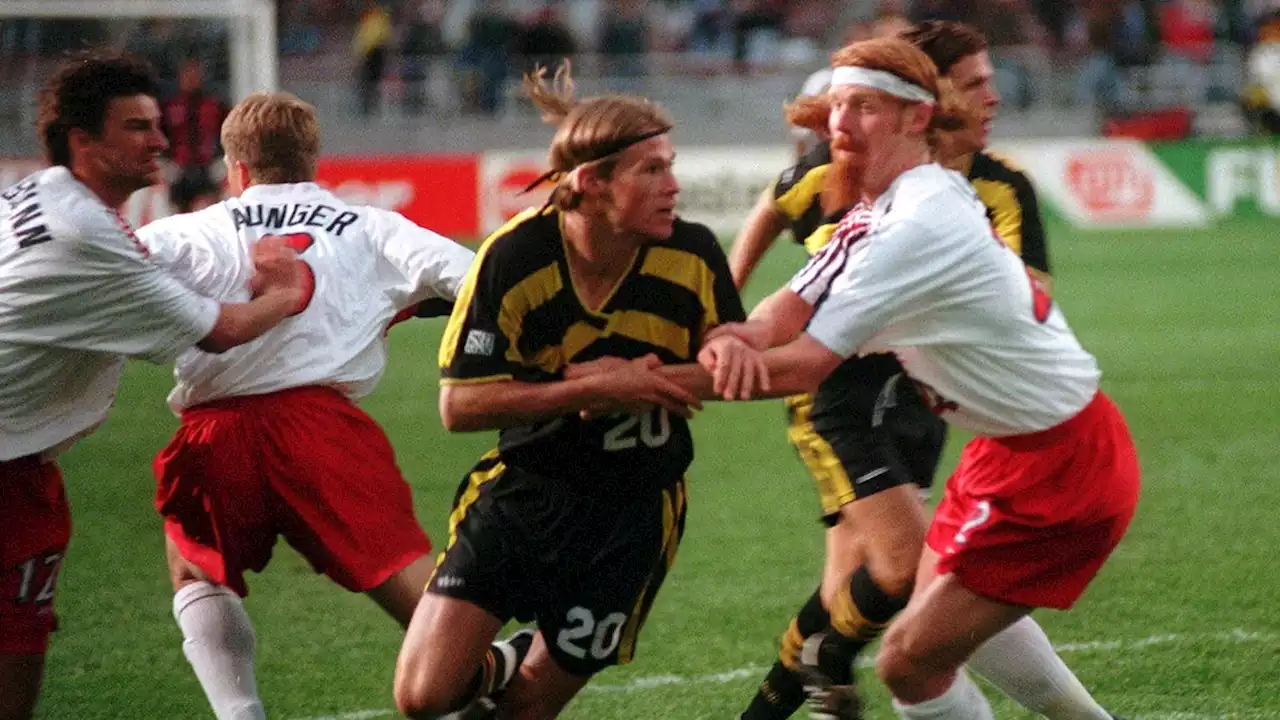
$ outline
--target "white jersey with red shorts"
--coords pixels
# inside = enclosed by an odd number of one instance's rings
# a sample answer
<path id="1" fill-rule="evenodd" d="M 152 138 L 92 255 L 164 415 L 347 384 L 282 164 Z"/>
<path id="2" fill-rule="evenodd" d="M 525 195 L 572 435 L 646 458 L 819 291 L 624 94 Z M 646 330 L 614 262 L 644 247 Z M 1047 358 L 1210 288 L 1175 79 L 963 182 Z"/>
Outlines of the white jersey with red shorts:
<path id="1" fill-rule="evenodd" d="M 1078 598 L 1123 535 L 1136 507 L 1140 479 L 1135 449 L 1119 411 L 1099 390 L 1100 373 L 1094 358 L 1081 347 L 1062 314 L 1014 252 L 997 238 L 971 185 L 962 176 L 931 163 L 906 171 L 873 204 L 869 221 L 843 224 L 827 247 L 797 277 L 818 302 L 806 332 L 840 356 L 895 352 L 929 404 L 947 421 L 977 433 L 948 484 L 928 535 L 929 546 L 940 554 L 939 573 L 954 573 L 970 590 L 1001 601 L 1027 606 L 1068 607 Z"/>
<path id="2" fill-rule="evenodd" d="M 39 171 L 0 193 L 0 599 L 0 653 L 43 653 L 54 624 L 52 604 L 56 574 L 70 535 L 70 513 L 54 456 L 103 423 L 111 408 L 126 358 L 135 357 L 165 363 L 209 334 L 218 318 L 219 304 L 195 294 L 150 262 L 125 221 L 64 167 Z"/>
<path id="3" fill-rule="evenodd" d="M 197 212 L 158 220 L 138 232 L 153 259 L 198 292 L 231 302 L 249 300 L 253 245 L 265 237 L 281 236 L 298 252 L 309 291 L 295 315 L 252 342 L 217 355 L 192 352 L 179 356 L 169 404 L 183 419 L 175 438 L 156 456 L 157 508 L 166 520 L 166 531 L 185 557 L 218 583 L 246 595 L 245 570 L 261 571 L 269 559 L 276 537 L 283 536 L 320 571 L 350 590 L 367 592 L 431 548 L 414 515 L 411 497 L 383 431 L 354 404 L 373 389 L 386 366 L 386 330 L 398 312 L 430 297 L 454 300 L 474 253 L 389 211 L 347 204 L 315 183 L 252 186 L 241 195 Z"/>

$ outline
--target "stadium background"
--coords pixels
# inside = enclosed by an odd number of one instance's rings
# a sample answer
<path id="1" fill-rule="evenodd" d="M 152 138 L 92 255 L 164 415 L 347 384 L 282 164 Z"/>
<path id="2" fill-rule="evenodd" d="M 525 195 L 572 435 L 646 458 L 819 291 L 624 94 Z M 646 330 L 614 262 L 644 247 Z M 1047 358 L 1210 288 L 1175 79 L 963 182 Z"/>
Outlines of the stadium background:
<path id="1" fill-rule="evenodd" d="M 1266 0 L 910 0 L 906 1 L 622 0 L 384 2 L 387 23 L 356 0 L 170 0 L 97 2 L 4 0 L 0 19 L 0 186 L 40 165 L 32 131 L 34 88 L 64 50 L 92 43 L 125 47 L 155 60 L 175 93 L 184 59 L 199 59 L 207 92 L 223 99 L 272 79 L 318 106 L 324 131 L 323 181 L 350 199 L 397 209 L 429 227 L 469 242 L 536 197 L 515 195 L 538 172 L 551 132 L 512 91 L 517 70 L 536 60 L 572 54 L 582 93 L 629 90 L 658 99 L 676 115 L 683 215 L 710 223 L 728 240 L 759 191 L 790 161 L 793 140 L 780 122 L 780 107 L 835 46 L 905 18 L 947 17 L 972 21 L 989 32 L 1005 101 L 994 143 L 1030 172 L 1045 200 L 1056 293 L 1133 426 L 1144 466 L 1145 494 L 1131 534 L 1075 612 L 1038 615 L 1067 660 L 1106 706 L 1129 717 L 1175 720 L 1280 718 L 1280 624 L 1271 609 L 1280 587 L 1272 556 L 1278 541 L 1280 310 L 1275 216 L 1280 214 L 1280 176 L 1264 90 L 1279 71 Z M 741 709 L 773 656 L 777 635 L 818 578 L 822 541 L 811 484 L 782 437 L 782 409 L 776 402 L 709 408 L 698 421 L 689 529 L 679 560 L 643 635 L 637 662 L 602 674 L 566 714 L 572 718 L 728 718 Z M 109 423 L 65 458 L 77 529 L 59 588 L 62 630 L 54 639 L 40 718 L 193 718 L 211 715 L 179 647 L 151 495 L 150 458 L 177 424 L 163 405 L 169 369 L 134 364 Z M 330 586 L 282 544 L 271 569 L 252 580 L 248 607 L 257 624 L 261 689 L 272 717 L 361 719 L 391 715 L 390 683 L 399 632 L 371 603 Z M 415 491 L 420 519 L 440 544 L 455 484 L 493 436 L 444 434 L 435 411 L 437 320 L 394 328 L 390 371 L 366 405 L 388 430 Z M 749 304 L 785 280 L 803 258 L 784 236 L 747 291 Z M 138 193 L 129 209 L 136 223 L 170 211 L 164 188 Z M 874 718 L 891 718 L 884 695 L 864 670 Z M 1022 717 L 1007 701 L 996 700 L 998 717 Z M 265 28 L 272 66 L 247 61 L 261 56 Z M 252 25 L 258 7 L 269 9 L 273 23 Z M 957 433 L 939 479 L 954 462 Z"/>

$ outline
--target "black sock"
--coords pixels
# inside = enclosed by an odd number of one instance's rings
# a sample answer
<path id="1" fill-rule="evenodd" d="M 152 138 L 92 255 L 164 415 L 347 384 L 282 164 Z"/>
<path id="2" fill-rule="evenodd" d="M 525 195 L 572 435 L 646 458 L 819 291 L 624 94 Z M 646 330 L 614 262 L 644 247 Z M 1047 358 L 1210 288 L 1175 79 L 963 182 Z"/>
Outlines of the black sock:
<path id="1" fill-rule="evenodd" d="M 905 607 L 910 595 L 910 588 L 901 596 L 889 594 L 877 585 L 866 567 L 862 566 L 853 573 L 848 586 L 839 593 L 832 609 L 832 625 L 836 632 L 829 635 L 821 645 L 819 655 L 819 669 L 834 681 L 841 684 L 852 678 L 855 658 L 866 646 L 876 639 L 892 618 Z"/>
<path id="2" fill-rule="evenodd" d="M 783 639 L 778 659 L 768 673 L 746 711 L 741 716 L 741 720 L 786 720 L 804 703 L 805 696 L 802 682 L 789 667 L 798 666 L 800 651 L 805 639 L 827 628 L 830 623 L 830 617 L 822 604 L 820 591 L 815 591 L 792 621 Z"/>

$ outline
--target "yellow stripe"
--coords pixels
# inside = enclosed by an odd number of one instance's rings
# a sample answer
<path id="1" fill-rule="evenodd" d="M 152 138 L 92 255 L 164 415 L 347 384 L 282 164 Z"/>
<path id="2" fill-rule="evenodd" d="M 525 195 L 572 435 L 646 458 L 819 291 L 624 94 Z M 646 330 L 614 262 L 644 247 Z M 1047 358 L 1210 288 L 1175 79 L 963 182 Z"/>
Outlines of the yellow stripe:
<path id="1" fill-rule="evenodd" d="M 605 331 L 604 335 L 617 334 L 667 349 L 681 359 L 688 360 L 690 349 L 690 333 L 688 329 L 663 317 L 646 312 L 626 310 L 615 312 L 612 316 Z"/>
<path id="2" fill-rule="evenodd" d="M 496 478 L 506 469 L 505 463 L 500 461 L 486 471 L 472 472 L 469 476 L 467 488 L 459 498 L 449 517 L 449 536 L 448 543 L 437 560 L 437 566 L 442 562 L 449 549 L 453 546 L 457 539 L 457 528 L 465 518 L 470 506 L 478 499 L 482 485 Z M 492 459 L 498 457 L 499 452 L 496 448 L 482 456 L 481 461 Z"/>
<path id="3" fill-rule="evenodd" d="M 552 263 L 528 275 L 504 294 L 501 300 L 498 323 L 500 329 L 508 339 L 507 360 L 517 364 L 523 362 L 518 345 L 522 332 L 523 320 L 529 312 L 547 303 L 563 289 L 563 283 L 557 263 Z"/>
<path id="4" fill-rule="evenodd" d="M 799 219 L 821 193 L 825 182 L 825 178 L 830 168 L 830 164 L 824 164 L 809 170 L 799 181 L 794 184 L 782 195 L 775 199 L 775 206 L 793 221 Z"/>
<path id="5" fill-rule="evenodd" d="M 782 639 L 779 651 L 779 660 L 786 667 L 793 670 L 797 670 L 801 668 L 800 655 L 805 639 L 799 631 L 797 619 L 793 618 Z"/>
<path id="6" fill-rule="evenodd" d="M 685 288 L 697 295 L 704 309 L 703 329 L 713 326 L 718 324 L 718 312 L 715 294 L 715 275 L 703 258 L 691 252 L 667 247 L 651 247 L 647 253 L 641 268 L 641 274 L 659 278 Z"/>
<path id="7" fill-rule="evenodd" d="M 439 381 L 440 385 L 469 385 L 512 380 L 513 376 L 510 374 L 497 374 L 475 378 L 446 378 L 442 377 Z"/>
<path id="8" fill-rule="evenodd" d="M 819 227 L 804 240 L 804 245 L 809 255 L 815 255 L 824 247 L 828 244 L 838 226 L 835 224 L 826 224 Z"/>
<path id="9" fill-rule="evenodd" d="M 982 202 L 989 210 L 993 226 L 1000 238 L 1012 249 L 1021 256 L 1022 247 L 1022 207 L 1018 201 L 1015 188 L 1007 182 L 985 179 L 974 179 L 972 182 Z"/>
<path id="10" fill-rule="evenodd" d="M 649 594 L 650 587 L 654 581 L 654 573 L 651 573 L 637 598 L 621 637 L 618 654 L 619 664 L 627 664 L 632 660 L 640 627 L 648 609 L 645 604 L 650 600 Z M 669 491 L 664 490 L 662 494 L 663 504 L 663 532 L 664 554 L 668 557 L 666 565 L 668 570 L 675 554 L 669 548 L 677 531 L 675 503 Z"/>
<path id="11" fill-rule="evenodd" d="M 556 362 L 572 362 L 585 349 L 597 340 L 615 334 L 669 350 L 681 359 L 690 360 L 691 334 L 687 328 L 660 316 L 641 311 L 623 310 L 611 313 L 604 329 L 597 328 L 585 322 L 577 322 L 567 329 L 559 348 L 545 348 L 539 352 L 539 358 L 549 364 Z M 557 368 L 543 368 L 554 373 Z"/>
<path id="12" fill-rule="evenodd" d="M 539 213 L 538 208 L 530 208 L 518 214 L 487 238 L 479 249 L 465 278 L 442 337 L 438 359 L 439 367 L 446 368 L 452 364 L 462 338 L 462 332 L 475 292 L 478 275 L 488 252 L 494 242 L 511 231 L 519 225 Z"/>
<path id="13" fill-rule="evenodd" d="M 562 356 L 566 362 L 572 362 L 580 352 L 601 337 L 603 331 L 585 322 L 578 321 L 567 329 L 562 340 Z"/>
<path id="14" fill-rule="evenodd" d="M 846 638 L 862 640 L 868 642 L 875 639 L 888 623 L 875 623 L 868 620 L 862 615 L 853 600 L 849 584 L 845 582 L 840 588 L 831 608 L 831 623 L 840 635 Z"/>
<path id="15" fill-rule="evenodd" d="M 843 465 L 830 444 L 816 432 L 809 415 L 810 404 L 807 408 L 798 403 L 791 407 L 793 414 L 792 422 L 788 429 L 788 439 L 797 451 L 816 484 L 824 515 L 839 513 L 840 507 L 857 499 L 852 483 Z"/>

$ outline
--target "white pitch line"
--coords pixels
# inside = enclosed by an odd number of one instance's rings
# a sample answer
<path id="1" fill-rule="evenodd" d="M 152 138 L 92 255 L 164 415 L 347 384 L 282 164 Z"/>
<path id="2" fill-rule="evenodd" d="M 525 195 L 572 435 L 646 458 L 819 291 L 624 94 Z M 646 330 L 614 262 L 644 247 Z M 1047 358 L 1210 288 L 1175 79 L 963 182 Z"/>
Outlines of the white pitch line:
<path id="1" fill-rule="evenodd" d="M 1175 633 L 1157 635 L 1131 640 L 1100 640 L 1056 645 L 1055 650 L 1061 654 L 1136 651 L 1156 645 L 1219 642 L 1238 644 L 1264 642 L 1279 639 L 1275 634 L 1253 632 L 1237 628 L 1229 631 L 1197 634 Z M 585 691 L 612 693 L 643 691 L 662 687 L 710 684 L 724 684 L 753 677 L 765 671 L 767 667 L 752 665 L 723 672 L 693 676 L 671 675 L 640 676 L 622 684 L 593 683 L 586 686 Z M 1140 716 L 1139 720 L 1249 720 L 1276 717 L 1262 713 L 1233 713 L 1224 715 L 1170 712 Z M 367 720 L 396 715 L 396 710 L 364 710 L 335 715 L 295 719 L 300 720 Z M 871 658 L 860 658 L 860 666 L 867 667 L 873 662 Z"/>

